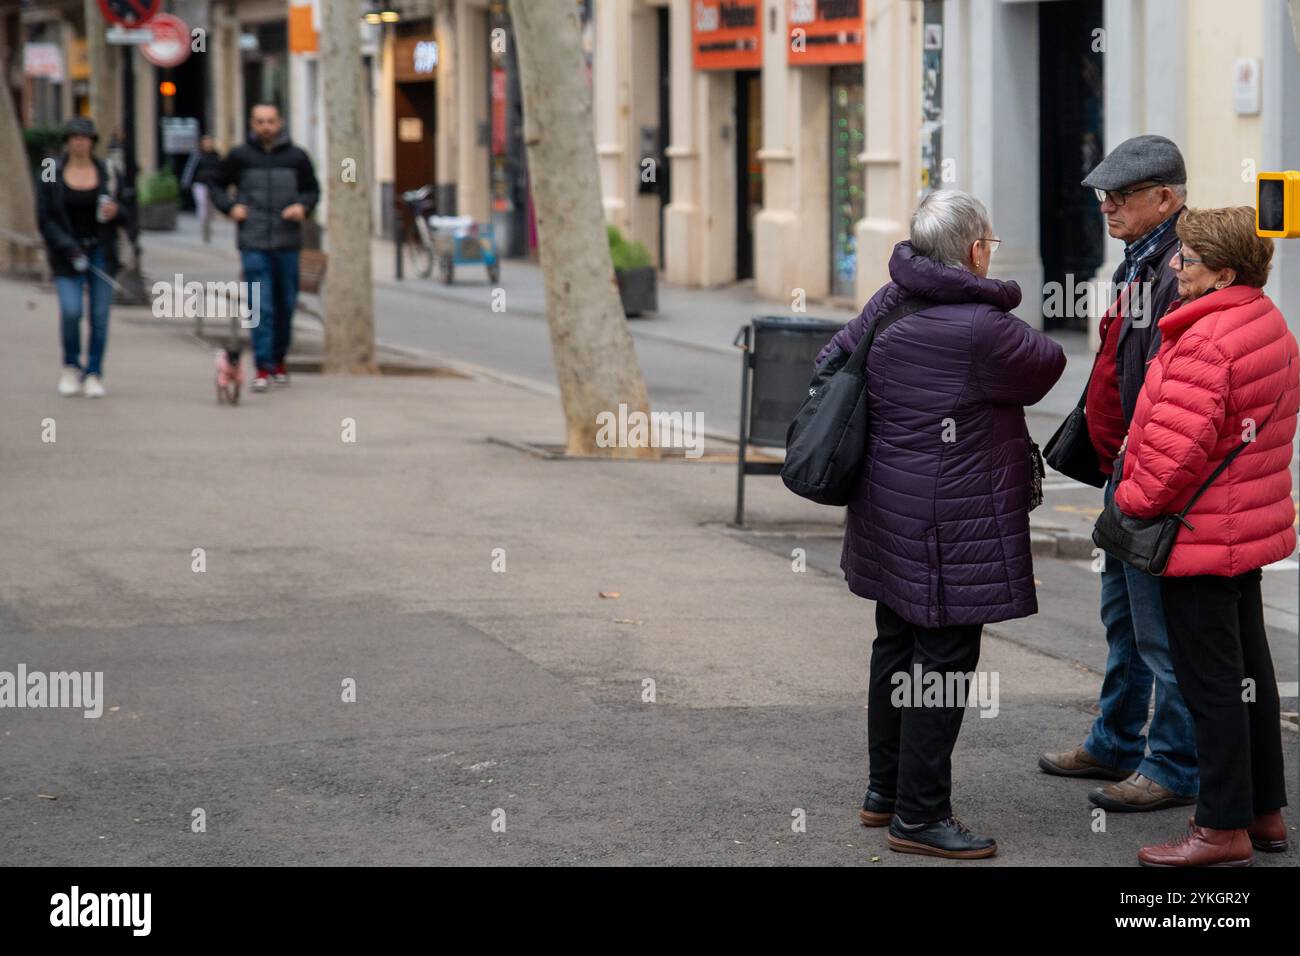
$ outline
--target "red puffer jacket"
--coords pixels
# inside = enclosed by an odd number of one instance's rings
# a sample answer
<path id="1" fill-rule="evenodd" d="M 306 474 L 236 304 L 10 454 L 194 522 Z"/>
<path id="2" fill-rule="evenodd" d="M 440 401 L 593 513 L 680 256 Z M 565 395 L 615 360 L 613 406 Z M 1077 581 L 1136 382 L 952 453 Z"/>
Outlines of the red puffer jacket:
<path id="1" fill-rule="evenodd" d="M 1215 575 L 1235 576 L 1289 556 L 1297 547 L 1290 464 L 1300 402 L 1300 364 L 1296 340 L 1279 311 L 1258 287 L 1235 285 L 1176 306 L 1159 321 L 1163 342 L 1148 371 L 1129 431 L 1122 477 L 1114 498 L 1123 513 L 1148 518 L 1180 511 L 1206 478 L 1256 425 L 1256 436 L 1200 498 L 1187 516 L 1194 529 L 1181 528 L 1166 573 L 1171 576 Z"/>

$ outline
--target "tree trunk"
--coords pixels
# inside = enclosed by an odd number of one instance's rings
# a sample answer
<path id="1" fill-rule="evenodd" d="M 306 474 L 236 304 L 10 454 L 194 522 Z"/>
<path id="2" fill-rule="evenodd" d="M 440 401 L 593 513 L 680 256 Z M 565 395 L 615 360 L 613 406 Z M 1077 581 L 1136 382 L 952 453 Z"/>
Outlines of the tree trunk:
<path id="1" fill-rule="evenodd" d="M 327 161 L 319 176 L 327 188 L 328 205 L 326 239 L 329 257 L 323 292 L 325 337 L 324 372 L 366 373 L 375 371 L 374 346 L 370 187 L 372 177 L 366 145 L 368 135 L 363 112 L 364 83 L 359 31 L 362 15 L 360 0 L 332 0 L 321 4 L 322 21 L 321 44 L 326 119 Z"/>
<path id="2" fill-rule="evenodd" d="M 571 0 L 526 0 L 509 4 L 516 38 L 524 112 L 524 132 L 536 218 L 554 363 L 567 425 L 567 453 L 619 457 L 658 457 L 657 447 L 597 447 L 596 438 L 601 412 L 619 417 L 619 405 L 626 405 L 629 412 L 649 413 L 649 399 L 620 303 L 603 217 L 594 134 L 591 92 L 581 48 L 577 5 Z"/>
<path id="3" fill-rule="evenodd" d="M 107 24 L 96 0 L 84 0 L 90 93 L 90 117 L 96 125 L 99 137 L 95 145 L 95 154 L 103 159 L 114 130 L 121 122 L 120 104 L 120 48 L 108 45 L 106 38 Z"/>
<path id="4" fill-rule="evenodd" d="M 21 64 L 23 56 L 22 36 L 4 36 L 4 21 L 0 20 L 0 134 L 0 168 L 12 171 L 5 188 L 0 190 L 0 229 L 26 236 L 36 237 L 37 233 L 34 186 L 28 171 L 28 161 L 20 118 L 15 110 L 9 82 L 15 64 Z M 16 263 L 13 259 L 14 245 L 0 236 L 0 273 L 12 271 Z M 21 75 L 21 66 L 17 72 Z"/>

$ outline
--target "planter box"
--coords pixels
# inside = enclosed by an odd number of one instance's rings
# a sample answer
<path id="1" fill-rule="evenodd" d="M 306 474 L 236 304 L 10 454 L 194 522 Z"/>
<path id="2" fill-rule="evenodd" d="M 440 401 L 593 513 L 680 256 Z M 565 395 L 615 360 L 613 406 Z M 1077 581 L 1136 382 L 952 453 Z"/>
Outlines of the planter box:
<path id="1" fill-rule="evenodd" d="M 178 201 L 168 201 L 139 206 L 139 224 L 141 229 L 153 231 L 174 231 L 177 225 Z"/>
<path id="2" fill-rule="evenodd" d="M 616 270 L 616 277 L 624 313 L 628 317 L 637 317 L 644 313 L 657 311 L 657 273 L 653 266 L 629 270 Z"/>

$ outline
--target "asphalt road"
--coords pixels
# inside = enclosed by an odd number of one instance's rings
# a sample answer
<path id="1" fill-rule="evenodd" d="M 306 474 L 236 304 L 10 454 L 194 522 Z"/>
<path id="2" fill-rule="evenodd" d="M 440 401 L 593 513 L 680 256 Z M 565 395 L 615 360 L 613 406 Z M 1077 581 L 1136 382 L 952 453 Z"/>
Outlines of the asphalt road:
<path id="1" fill-rule="evenodd" d="M 735 472 L 725 463 L 548 461 L 484 439 L 547 440 L 562 428 L 554 401 L 524 390 L 459 378 L 295 376 L 294 385 L 225 409 L 211 398 L 212 354 L 182 323 L 119 310 L 111 333 L 105 401 L 58 398 L 53 295 L 7 282 L 2 295 L 14 304 L 0 361 L 0 460 L 9 507 L 0 510 L 0 669 L 103 671 L 104 715 L 88 721 L 73 709 L 4 709 L 0 714 L 0 864 L 563 863 L 946 865 L 886 851 L 884 834 L 857 825 L 864 774 L 863 708 L 870 610 L 829 573 L 792 573 L 790 558 L 724 526 Z M 968 714 L 954 764 L 954 802 L 964 822 L 1000 840 L 995 865 L 1133 865 L 1136 848 L 1180 833 L 1180 811 L 1110 819 L 1098 833 L 1084 796 L 1091 783 L 1050 778 L 1034 769 L 1038 752 L 1076 740 L 1090 722 L 1098 675 L 1044 649 L 1062 640 L 1042 615 L 987 635 L 980 667 L 1001 676 L 998 719 Z M 769 481 L 753 483 L 751 509 L 759 525 L 804 522 L 826 514 Z M 340 442 L 342 418 L 357 422 L 358 443 Z M 1259 859 L 1260 866 L 1294 866 L 1294 852 Z M 206 549 L 206 571 L 192 570 L 193 547 Z M 508 574 L 492 570 L 495 549 L 509 556 Z M 47 419 L 57 420 L 57 443 L 40 439 Z M 356 702 L 342 699 L 343 681 L 356 681 Z"/>

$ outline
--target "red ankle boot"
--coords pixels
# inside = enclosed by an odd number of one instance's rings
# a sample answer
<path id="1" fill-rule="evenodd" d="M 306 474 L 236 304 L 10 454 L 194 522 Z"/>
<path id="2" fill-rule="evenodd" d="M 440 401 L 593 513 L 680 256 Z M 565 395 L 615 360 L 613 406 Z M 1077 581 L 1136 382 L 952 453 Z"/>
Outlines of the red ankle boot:
<path id="1" fill-rule="evenodd" d="M 1256 849 L 1266 852 L 1285 852 L 1288 847 L 1288 832 L 1279 809 L 1259 814 L 1248 828 L 1248 834 L 1252 844 Z"/>
<path id="2" fill-rule="evenodd" d="M 1253 853 L 1251 840 L 1246 829 L 1223 830 L 1199 826 L 1189 820 L 1189 828 L 1185 835 L 1167 844 L 1146 846 L 1139 851 L 1138 860 L 1143 866 L 1164 867 L 1227 866 L 1250 866 L 1253 862 Z"/>

